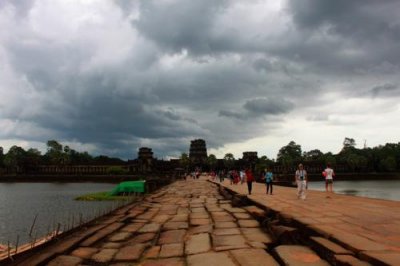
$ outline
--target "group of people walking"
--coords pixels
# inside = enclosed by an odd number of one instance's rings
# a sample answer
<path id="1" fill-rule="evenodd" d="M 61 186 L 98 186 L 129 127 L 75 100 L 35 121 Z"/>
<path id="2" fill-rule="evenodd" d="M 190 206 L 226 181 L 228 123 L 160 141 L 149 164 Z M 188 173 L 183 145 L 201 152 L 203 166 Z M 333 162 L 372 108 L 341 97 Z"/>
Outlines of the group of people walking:
<path id="1" fill-rule="evenodd" d="M 297 185 L 297 194 L 298 198 L 304 200 L 306 197 L 306 191 L 308 188 L 308 179 L 307 172 L 304 168 L 303 164 L 299 164 L 297 169 L 295 173 L 295 181 Z M 333 192 L 333 178 L 335 175 L 335 173 L 330 164 L 328 163 L 325 169 L 322 173 L 322 174 L 325 179 L 325 186 L 326 192 Z"/>
<path id="2" fill-rule="evenodd" d="M 231 184 L 237 184 L 240 182 L 242 185 L 246 181 L 248 189 L 248 194 L 251 195 L 252 189 L 252 184 L 255 180 L 253 173 L 250 167 L 245 170 L 238 171 L 234 170 L 228 172 L 228 176 L 230 180 Z M 308 176 L 307 172 L 304 168 L 303 164 L 300 163 L 295 173 L 295 182 L 297 186 L 297 195 L 298 199 L 306 200 L 306 192 L 308 188 Z M 336 175 L 330 164 L 328 163 L 325 170 L 321 173 L 325 179 L 325 186 L 326 192 L 333 192 L 333 177 Z M 261 178 L 265 182 L 266 188 L 266 195 L 273 195 L 273 181 L 274 177 L 270 168 L 266 168 Z M 223 182 L 225 173 L 221 172 L 223 173 L 219 173 L 220 182 Z M 211 175 L 214 180 L 216 177 L 216 173 L 212 173 Z"/>

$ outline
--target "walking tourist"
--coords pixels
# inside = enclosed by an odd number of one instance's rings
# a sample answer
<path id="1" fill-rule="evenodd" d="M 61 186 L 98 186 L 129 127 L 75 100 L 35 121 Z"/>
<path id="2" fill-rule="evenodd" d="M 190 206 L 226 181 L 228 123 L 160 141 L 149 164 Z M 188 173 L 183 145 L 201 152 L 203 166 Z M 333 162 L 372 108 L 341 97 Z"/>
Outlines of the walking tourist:
<path id="1" fill-rule="evenodd" d="M 245 174 L 244 170 L 240 170 L 240 178 L 241 184 L 243 184 L 245 179 Z"/>
<path id="2" fill-rule="evenodd" d="M 254 177 L 250 167 L 248 167 L 245 172 L 247 185 L 248 187 L 248 194 L 251 195 L 252 188 L 252 184 L 254 180 Z"/>
<path id="3" fill-rule="evenodd" d="M 264 176 L 266 184 L 266 194 L 270 193 L 270 195 L 272 195 L 273 189 L 273 173 L 269 170 L 271 169 L 266 168 L 265 171 L 265 176 Z"/>
<path id="4" fill-rule="evenodd" d="M 325 177 L 325 184 L 326 192 L 333 192 L 333 178 L 335 175 L 334 171 L 331 167 L 330 163 L 328 163 L 326 168 L 323 172 L 323 176 Z"/>
<path id="5" fill-rule="evenodd" d="M 296 170 L 295 175 L 295 180 L 297 184 L 297 194 L 298 198 L 303 200 L 306 198 L 307 180 L 307 173 L 302 164 L 300 163 L 298 166 L 298 170 Z"/>

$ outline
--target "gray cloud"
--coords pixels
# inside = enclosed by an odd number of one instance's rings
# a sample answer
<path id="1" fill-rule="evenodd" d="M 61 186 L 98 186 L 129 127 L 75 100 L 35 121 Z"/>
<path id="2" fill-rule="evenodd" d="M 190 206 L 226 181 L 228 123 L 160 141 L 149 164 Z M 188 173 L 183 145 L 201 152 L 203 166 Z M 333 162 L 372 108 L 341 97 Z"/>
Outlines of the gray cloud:
<path id="1" fill-rule="evenodd" d="M 258 98 L 256 99 L 249 100 L 244 104 L 244 108 L 249 111 L 256 114 L 273 115 L 283 114 L 286 113 L 292 109 L 293 109 L 293 104 L 290 102 L 283 99 Z"/>
<path id="2" fill-rule="evenodd" d="M 217 148 L 265 135 L 272 128 L 279 128 L 282 120 L 308 106 L 322 107 L 318 99 L 330 93 L 358 98 L 385 98 L 398 95 L 399 46 L 399 21 L 397 17 L 400 7 L 397 1 L 288 1 L 288 6 L 276 11 L 267 1 L 247 1 L 240 4 L 235 1 L 123 1 L 73 4 L 41 0 L 0 2 L 0 27 L 8 30 L 0 32 L 0 69 L 3 75 L 0 81 L 0 122 L 9 127 L 0 134 L 0 139 L 16 139 L 39 142 L 51 139 L 93 145 L 94 152 L 127 158 L 136 157 L 135 149 L 142 145 L 152 147 L 158 156 L 175 155 L 187 150 L 191 139 L 202 138 L 207 140 L 209 148 Z M 306 115 L 311 121 L 329 120 L 327 115 Z"/>
<path id="3" fill-rule="evenodd" d="M 398 85 L 396 85 L 387 83 L 382 85 L 376 86 L 375 87 L 371 89 L 370 93 L 371 93 L 373 97 L 389 96 L 393 96 L 395 95 L 400 96 L 400 91 Z"/>

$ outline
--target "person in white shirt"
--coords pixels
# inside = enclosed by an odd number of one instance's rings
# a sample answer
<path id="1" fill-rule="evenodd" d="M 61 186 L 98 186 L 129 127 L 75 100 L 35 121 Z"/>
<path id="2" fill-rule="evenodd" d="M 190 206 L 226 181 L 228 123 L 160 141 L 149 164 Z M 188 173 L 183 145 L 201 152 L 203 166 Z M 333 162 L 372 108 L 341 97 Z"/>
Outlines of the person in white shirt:
<path id="1" fill-rule="evenodd" d="M 298 198 L 303 200 L 306 198 L 307 180 L 307 173 L 302 164 L 299 164 L 298 166 L 298 170 L 296 170 L 295 175 L 295 180 L 297 184 L 297 188 L 298 190 L 297 194 Z"/>
<path id="2" fill-rule="evenodd" d="M 335 175 L 334 170 L 332 169 L 330 164 L 328 163 L 326 168 L 323 172 L 323 176 L 325 177 L 325 182 L 326 192 L 333 192 L 333 178 Z"/>

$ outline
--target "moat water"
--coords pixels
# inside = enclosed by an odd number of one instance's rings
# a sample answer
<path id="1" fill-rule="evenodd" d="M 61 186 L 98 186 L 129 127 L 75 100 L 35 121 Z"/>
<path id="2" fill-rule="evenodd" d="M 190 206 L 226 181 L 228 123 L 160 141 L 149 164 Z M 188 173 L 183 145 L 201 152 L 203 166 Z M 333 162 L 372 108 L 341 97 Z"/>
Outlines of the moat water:
<path id="1" fill-rule="evenodd" d="M 110 191 L 116 184 L 94 183 L 0 183 L 0 244 L 5 244 L 9 241 L 11 245 L 15 245 L 19 236 L 19 244 L 30 242 L 29 233 L 36 215 L 37 217 L 35 224 L 31 234 L 33 238 L 43 236 L 49 232 L 57 229 L 59 223 L 60 230 L 71 227 L 73 220 L 75 225 L 78 225 L 81 220 L 85 221 L 93 218 L 104 212 L 109 210 L 118 204 L 115 202 L 101 202 L 77 201 L 73 198 L 88 193 L 106 191 Z"/>
<path id="2" fill-rule="evenodd" d="M 360 196 L 365 197 L 400 201 L 400 180 L 368 180 L 346 181 L 334 181 L 333 185 L 333 189 L 335 193 L 355 196 Z M 314 190 L 325 191 L 325 181 L 310 181 L 308 188 Z"/>

